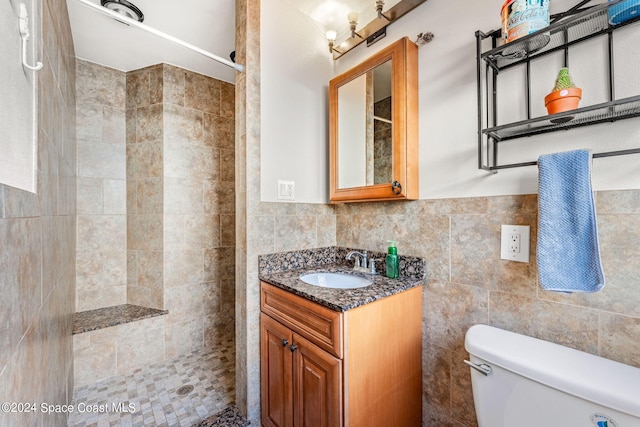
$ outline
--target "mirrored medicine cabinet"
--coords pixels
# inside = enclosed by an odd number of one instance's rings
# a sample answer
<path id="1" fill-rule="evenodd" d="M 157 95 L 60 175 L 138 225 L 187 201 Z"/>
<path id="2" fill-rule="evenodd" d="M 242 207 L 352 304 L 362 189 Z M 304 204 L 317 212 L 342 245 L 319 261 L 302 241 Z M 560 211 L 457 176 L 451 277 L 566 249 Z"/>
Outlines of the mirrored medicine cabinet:
<path id="1" fill-rule="evenodd" d="M 405 37 L 378 52 L 360 64 L 331 80 L 329 86 L 330 114 L 330 200 L 334 203 L 381 200 L 413 200 L 418 198 L 418 64 L 417 45 Z"/>

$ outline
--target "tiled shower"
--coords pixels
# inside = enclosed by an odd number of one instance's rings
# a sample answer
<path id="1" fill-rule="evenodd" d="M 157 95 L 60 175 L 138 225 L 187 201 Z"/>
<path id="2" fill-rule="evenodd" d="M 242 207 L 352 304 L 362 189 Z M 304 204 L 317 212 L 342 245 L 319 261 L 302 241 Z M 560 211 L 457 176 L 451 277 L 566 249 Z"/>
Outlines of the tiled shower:
<path id="1" fill-rule="evenodd" d="M 75 386 L 81 386 L 117 375 L 126 375 L 139 368 L 201 349 L 234 334 L 235 203 L 234 168 L 234 85 L 168 65 L 162 64 L 126 73 L 78 59 L 77 64 L 78 212 L 76 298 L 77 311 L 83 311 L 124 304 L 168 310 L 169 314 L 145 323 L 120 337 L 96 338 L 97 332 L 75 335 Z"/>

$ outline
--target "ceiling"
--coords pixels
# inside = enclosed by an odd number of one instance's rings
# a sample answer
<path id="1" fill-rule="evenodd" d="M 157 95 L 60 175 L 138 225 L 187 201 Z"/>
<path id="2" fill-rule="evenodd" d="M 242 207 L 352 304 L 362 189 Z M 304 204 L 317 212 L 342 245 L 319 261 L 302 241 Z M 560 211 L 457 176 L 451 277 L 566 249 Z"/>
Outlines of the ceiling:
<path id="1" fill-rule="evenodd" d="M 234 82 L 236 73 L 233 69 L 145 31 L 119 22 L 84 5 L 77 0 L 67 0 L 76 57 L 124 71 L 130 71 L 163 62 L 168 63 L 225 81 Z M 226 59 L 235 48 L 235 0 L 182 0 L 175 2 L 156 0 L 131 0 L 144 14 L 144 24 Z M 358 11 L 360 15 L 359 21 L 365 23 L 375 18 L 375 0 L 283 0 L 314 19 L 323 30 L 337 30 L 339 40 L 345 38 L 348 31 L 347 12 Z M 385 11 L 396 3 L 400 0 L 386 0 Z M 101 0 L 88 0 L 98 5 Z"/>
<path id="2" fill-rule="evenodd" d="M 235 82 L 235 71 L 231 68 L 140 29 L 128 26 L 109 17 L 99 13 L 75 0 L 67 0 L 76 57 L 124 71 L 129 71 L 164 62 L 230 82 Z M 131 0 L 144 14 L 144 24 L 226 59 L 235 48 L 235 0 L 181 0 L 174 2 L 163 0 Z M 93 3 L 100 4 L 99 0 L 89 0 Z"/>

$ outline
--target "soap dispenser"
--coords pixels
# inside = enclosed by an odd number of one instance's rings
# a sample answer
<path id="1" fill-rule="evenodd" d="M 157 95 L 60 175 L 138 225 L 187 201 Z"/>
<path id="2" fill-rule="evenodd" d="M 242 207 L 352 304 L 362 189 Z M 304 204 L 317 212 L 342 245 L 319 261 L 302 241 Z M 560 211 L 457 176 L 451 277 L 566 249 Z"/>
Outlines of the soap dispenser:
<path id="1" fill-rule="evenodd" d="M 392 240 L 388 240 L 389 245 L 388 250 L 386 257 L 386 276 L 389 278 L 399 278 L 399 262 L 397 252 L 396 242 Z"/>

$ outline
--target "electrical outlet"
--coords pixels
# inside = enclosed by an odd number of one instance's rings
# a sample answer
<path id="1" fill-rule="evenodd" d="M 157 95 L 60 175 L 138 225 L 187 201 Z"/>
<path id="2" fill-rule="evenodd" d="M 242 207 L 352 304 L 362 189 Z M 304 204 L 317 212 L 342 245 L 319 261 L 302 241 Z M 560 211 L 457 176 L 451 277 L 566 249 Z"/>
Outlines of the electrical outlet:
<path id="1" fill-rule="evenodd" d="M 508 225 L 501 225 L 501 259 L 529 263 L 530 226 Z"/>
<path id="2" fill-rule="evenodd" d="M 507 236 L 509 240 L 509 245 L 508 249 L 510 253 L 520 253 L 520 244 L 521 238 L 520 234 L 511 234 Z"/>

